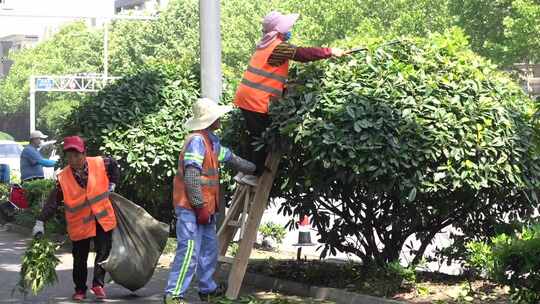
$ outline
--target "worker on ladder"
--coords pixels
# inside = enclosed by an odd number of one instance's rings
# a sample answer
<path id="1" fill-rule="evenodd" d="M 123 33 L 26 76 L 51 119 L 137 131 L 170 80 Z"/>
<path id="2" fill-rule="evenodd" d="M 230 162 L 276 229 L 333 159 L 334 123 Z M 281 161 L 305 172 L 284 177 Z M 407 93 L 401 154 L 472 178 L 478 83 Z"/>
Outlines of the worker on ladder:
<path id="1" fill-rule="evenodd" d="M 257 179 L 264 171 L 267 152 L 265 148 L 256 150 L 253 145 L 254 140 L 260 136 L 270 124 L 270 119 L 268 112 L 270 102 L 275 101 L 282 97 L 287 80 L 290 60 L 301 62 L 308 62 L 333 57 L 340 57 L 347 54 L 346 51 L 336 48 L 304 47 L 297 47 L 287 42 L 291 37 L 291 30 L 299 15 L 295 14 L 286 15 L 272 10 L 264 19 L 262 25 L 263 36 L 256 46 L 256 50 L 251 59 L 236 93 L 234 104 L 241 109 L 246 125 L 248 143 L 242 144 L 245 151 L 245 157 L 256 164 L 257 168 L 253 175 L 235 175 L 235 181 L 253 186 L 257 186 Z"/>
<path id="2" fill-rule="evenodd" d="M 226 291 L 213 280 L 213 275 L 217 265 L 218 249 L 216 230 L 216 214 L 219 202 L 219 163 L 226 163 L 236 170 L 247 173 L 255 172 L 255 165 L 237 156 L 227 148 L 220 145 L 219 138 L 212 132 L 220 128 L 220 117 L 231 110 L 231 106 L 221 106 L 206 97 L 198 100 L 192 105 L 193 117 L 186 122 L 186 129 L 191 132 L 184 141 L 184 147 L 179 157 L 178 172 L 174 178 L 173 191 L 173 200 L 177 222 L 176 226 L 177 244 L 176 254 L 172 264 L 165 292 L 164 303 L 183 303 L 183 299 L 194 275 L 197 271 L 199 280 L 199 295 L 202 301 L 209 301 L 212 297 L 221 295 Z"/>

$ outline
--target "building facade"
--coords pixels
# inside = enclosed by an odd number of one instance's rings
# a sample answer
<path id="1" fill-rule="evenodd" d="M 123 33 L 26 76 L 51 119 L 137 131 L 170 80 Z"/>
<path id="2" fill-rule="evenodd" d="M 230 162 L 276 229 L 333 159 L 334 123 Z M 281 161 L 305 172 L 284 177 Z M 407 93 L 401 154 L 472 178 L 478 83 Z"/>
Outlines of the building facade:
<path id="1" fill-rule="evenodd" d="M 125 11 L 134 11 L 132 10 L 138 11 L 155 12 L 155 11 L 164 9 L 167 5 L 169 1 L 167 0 L 115 0 L 115 13 L 121 13 Z"/>
<path id="2" fill-rule="evenodd" d="M 31 47 L 38 43 L 39 37 L 35 35 L 8 35 L 10 36 L 0 37 L 0 78 L 4 77 L 8 74 L 13 62 L 11 59 L 7 59 L 10 53 L 16 51 L 26 48 Z"/>

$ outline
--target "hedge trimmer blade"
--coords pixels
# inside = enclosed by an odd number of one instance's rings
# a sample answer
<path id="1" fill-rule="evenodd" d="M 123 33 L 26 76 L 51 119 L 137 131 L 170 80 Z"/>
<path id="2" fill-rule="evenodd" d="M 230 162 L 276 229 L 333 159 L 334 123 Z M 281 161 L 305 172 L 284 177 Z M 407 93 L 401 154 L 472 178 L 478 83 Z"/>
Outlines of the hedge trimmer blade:
<path id="1" fill-rule="evenodd" d="M 349 54 L 351 54 L 359 52 L 366 51 L 369 49 L 366 47 L 358 47 L 351 49 L 346 52 L 347 56 Z"/>
<path id="2" fill-rule="evenodd" d="M 356 47 L 346 52 L 347 55 L 364 51 L 366 51 L 369 49 L 366 47 Z M 400 40 L 393 40 L 391 41 L 380 45 L 375 49 L 378 49 L 382 47 L 391 45 L 396 44 L 400 42 Z"/>

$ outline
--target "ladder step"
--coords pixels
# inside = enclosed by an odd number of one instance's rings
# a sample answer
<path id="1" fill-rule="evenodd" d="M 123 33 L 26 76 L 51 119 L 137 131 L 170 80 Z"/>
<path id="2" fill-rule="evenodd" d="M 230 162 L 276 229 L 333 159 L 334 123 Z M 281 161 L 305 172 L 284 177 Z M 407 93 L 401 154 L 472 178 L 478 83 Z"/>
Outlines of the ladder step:
<path id="1" fill-rule="evenodd" d="M 235 258 L 224 256 L 219 256 L 218 259 L 218 261 L 224 263 L 233 264 L 235 259 Z"/>
<path id="2" fill-rule="evenodd" d="M 241 223 L 240 225 L 239 221 L 236 221 L 232 220 L 228 222 L 228 226 L 237 227 L 237 228 L 241 227 Z"/>

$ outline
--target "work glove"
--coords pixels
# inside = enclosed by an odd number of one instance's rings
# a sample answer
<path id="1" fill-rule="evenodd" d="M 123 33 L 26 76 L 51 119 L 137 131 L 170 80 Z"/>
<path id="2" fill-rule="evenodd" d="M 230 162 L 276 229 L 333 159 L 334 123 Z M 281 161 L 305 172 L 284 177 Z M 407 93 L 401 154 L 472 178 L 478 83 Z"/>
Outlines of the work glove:
<path id="1" fill-rule="evenodd" d="M 345 55 L 346 55 L 347 52 L 339 48 L 331 48 L 331 55 L 334 57 L 341 57 Z"/>
<path id="2" fill-rule="evenodd" d="M 44 222 L 39 220 L 37 220 L 33 228 L 32 233 L 34 237 L 38 236 L 40 234 L 44 234 Z"/>
<path id="3" fill-rule="evenodd" d="M 116 187 L 115 183 L 109 183 L 109 187 L 108 191 L 110 192 L 114 192 L 115 191 L 115 187 Z"/>
<path id="4" fill-rule="evenodd" d="M 194 208 L 195 214 L 196 212 L 197 224 L 204 225 L 210 224 L 210 215 L 207 207 L 205 206 L 203 206 L 199 208 Z"/>

